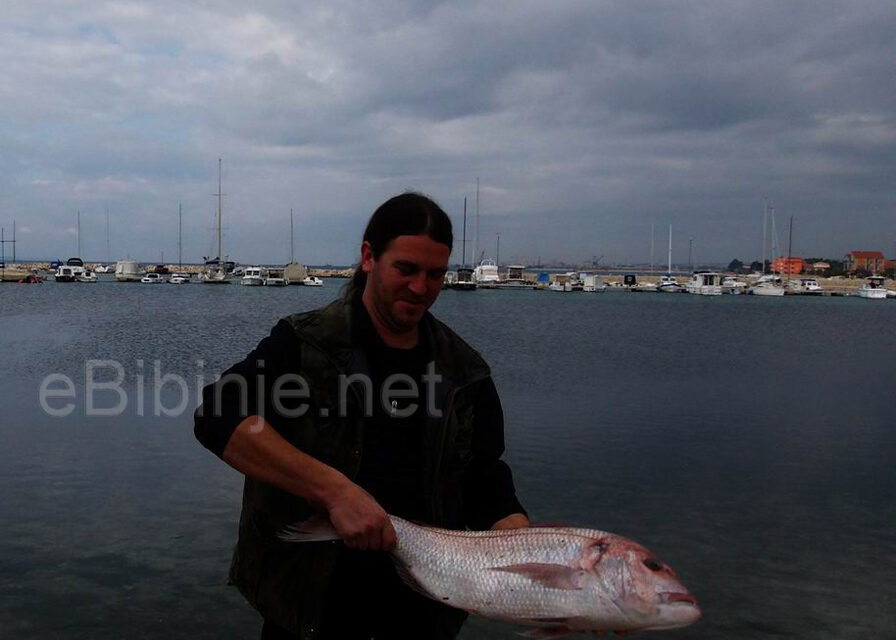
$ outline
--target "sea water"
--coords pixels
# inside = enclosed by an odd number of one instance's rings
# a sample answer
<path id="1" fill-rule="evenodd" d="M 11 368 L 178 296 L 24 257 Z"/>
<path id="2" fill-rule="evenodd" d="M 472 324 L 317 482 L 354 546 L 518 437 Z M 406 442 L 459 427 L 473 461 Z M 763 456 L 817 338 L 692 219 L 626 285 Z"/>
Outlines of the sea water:
<path id="1" fill-rule="evenodd" d="M 521 498 L 533 520 L 599 528 L 635 538 L 672 566 L 702 605 L 703 619 L 688 629 L 658 634 L 685 638 L 890 638 L 896 625 L 896 302 L 840 298 L 660 295 L 611 292 L 596 294 L 493 290 L 443 293 L 432 310 L 477 348 L 491 365 L 505 410 L 507 453 Z M 194 441 L 190 410 L 176 414 L 183 396 L 194 407 L 197 385 L 244 357 L 285 314 L 317 308 L 337 295 L 343 280 L 327 280 L 323 288 L 121 284 L 108 279 L 95 284 L 0 285 L 0 625 L 2 638 L 255 638 L 261 621 L 225 581 L 240 509 L 241 477 Z M 465 639 L 517 637 L 512 626 L 472 618 L 460 636 Z M 110 384 L 87 405 L 87 361 L 94 361 L 93 382 Z M 187 393 L 169 376 L 157 404 L 152 383 L 156 374 L 182 377 Z M 55 373 L 55 396 L 41 400 L 40 387 Z M 126 404 L 112 386 L 119 374 Z"/>

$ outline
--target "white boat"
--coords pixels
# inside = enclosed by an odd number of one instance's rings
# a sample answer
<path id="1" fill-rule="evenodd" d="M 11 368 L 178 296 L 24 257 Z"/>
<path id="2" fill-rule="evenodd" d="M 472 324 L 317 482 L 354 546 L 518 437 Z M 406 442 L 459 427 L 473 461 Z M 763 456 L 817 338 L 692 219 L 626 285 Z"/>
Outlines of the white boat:
<path id="1" fill-rule="evenodd" d="M 241 284 L 245 286 L 261 286 L 265 285 L 265 281 L 268 274 L 266 270 L 257 266 L 245 267 L 244 274 L 241 279 Z"/>
<path id="2" fill-rule="evenodd" d="M 721 274 L 715 272 L 703 271 L 695 271 L 692 276 L 686 287 L 688 293 L 698 295 L 722 295 L 721 280 Z"/>
<path id="3" fill-rule="evenodd" d="M 190 274 L 184 273 L 174 273 L 169 277 L 168 282 L 174 284 L 187 284 L 190 282 L 191 278 Z"/>
<path id="4" fill-rule="evenodd" d="M 68 259 L 64 265 L 59 265 L 54 274 L 54 280 L 57 282 L 63 282 L 67 283 L 80 281 L 80 278 L 84 276 L 85 270 L 82 259 L 75 257 Z"/>
<path id="5" fill-rule="evenodd" d="M 479 288 L 493 288 L 501 281 L 497 265 L 493 260 L 485 259 L 474 269 L 473 277 Z"/>
<path id="6" fill-rule="evenodd" d="M 451 283 L 450 288 L 458 290 L 469 291 L 477 289 L 477 284 L 474 278 L 474 269 L 467 267 L 461 267 L 457 269 L 455 281 Z"/>
<path id="7" fill-rule="evenodd" d="M 563 282 L 556 280 L 547 285 L 548 290 L 558 292 L 572 292 L 572 286 L 570 282 Z"/>
<path id="8" fill-rule="evenodd" d="M 721 286 L 723 294 L 737 295 L 744 294 L 747 289 L 747 285 L 745 282 L 738 280 L 732 276 L 722 276 Z"/>
<path id="9" fill-rule="evenodd" d="M 823 295 L 824 289 L 818 284 L 816 279 L 811 277 L 795 279 L 789 280 L 789 288 L 796 293 L 803 295 Z"/>
<path id="10" fill-rule="evenodd" d="M 77 281 L 83 283 L 95 283 L 98 279 L 97 275 L 93 272 L 85 268 L 82 274 L 77 277 Z"/>
<path id="11" fill-rule="evenodd" d="M 95 273 L 100 274 L 104 274 L 108 273 L 112 270 L 110 266 L 102 265 L 98 265 L 94 270 Z"/>
<path id="12" fill-rule="evenodd" d="M 285 275 L 283 269 L 269 269 L 264 281 L 264 286 L 285 286 L 289 285 L 290 281 Z"/>
<path id="13" fill-rule="evenodd" d="M 670 223 L 669 228 L 668 251 L 668 260 L 667 273 L 661 276 L 659 281 L 656 285 L 656 292 L 675 293 L 685 292 L 685 287 L 677 281 L 671 273 L 672 269 L 672 226 Z"/>
<path id="14" fill-rule="evenodd" d="M 884 286 L 885 277 L 874 275 L 868 277 L 863 285 L 859 290 L 858 295 L 863 298 L 870 299 L 885 299 L 887 296 L 887 290 Z"/>
<path id="15" fill-rule="evenodd" d="M 323 281 L 319 278 L 315 276 L 306 276 L 301 283 L 305 286 L 313 286 L 318 287 L 323 286 Z"/>
<path id="16" fill-rule="evenodd" d="M 148 272 L 141 278 L 140 282 L 144 284 L 158 284 L 166 282 L 161 274 L 153 272 Z"/>
<path id="17" fill-rule="evenodd" d="M 534 283 L 526 280 L 523 276 L 525 265 L 508 265 L 507 270 L 507 276 L 497 284 L 497 288 L 506 289 L 529 289 L 534 288 Z"/>
<path id="18" fill-rule="evenodd" d="M 198 276 L 201 283 L 208 284 L 229 284 L 231 281 L 231 273 L 234 269 L 235 265 L 231 262 L 226 261 L 223 251 L 222 230 L 222 202 L 221 173 L 221 160 L 219 157 L 218 185 L 217 198 L 216 224 L 217 228 L 217 255 L 214 259 L 206 260 L 205 267 L 205 271 Z"/>
<path id="19" fill-rule="evenodd" d="M 587 274 L 583 279 L 583 292 L 606 292 L 607 286 L 599 275 L 593 274 Z"/>
<path id="20" fill-rule="evenodd" d="M 755 283 L 749 287 L 748 291 L 751 295 L 764 296 L 781 296 L 785 295 L 785 289 L 782 284 L 780 276 L 772 274 L 766 274 L 759 277 Z"/>
<path id="21" fill-rule="evenodd" d="M 142 272 L 139 265 L 136 261 L 128 259 L 120 260 L 116 263 L 115 273 L 116 280 L 120 282 L 140 282 L 142 278 Z"/>

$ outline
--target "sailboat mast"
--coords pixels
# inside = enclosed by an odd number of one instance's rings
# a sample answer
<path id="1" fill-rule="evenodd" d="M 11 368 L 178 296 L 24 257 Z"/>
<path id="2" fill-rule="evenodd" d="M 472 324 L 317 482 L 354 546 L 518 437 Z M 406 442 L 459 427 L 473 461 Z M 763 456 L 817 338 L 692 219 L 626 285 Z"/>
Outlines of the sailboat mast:
<path id="1" fill-rule="evenodd" d="M 672 226 L 670 223 L 669 228 L 668 253 L 668 274 L 671 275 L 672 261 Z"/>
<path id="2" fill-rule="evenodd" d="M 106 212 L 107 223 L 106 227 L 107 235 L 106 241 L 107 247 L 107 265 L 111 262 L 110 241 L 110 219 L 108 206 Z"/>
<path id="3" fill-rule="evenodd" d="M 654 259 L 655 237 L 655 225 L 651 223 L 651 246 L 650 255 L 651 275 L 654 271 Z"/>
<path id="4" fill-rule="evenodd" d="M 290 264 L 293 264 L 295 262 L 294 257 L 294 221 L 293 210 L 291 207 L 290 212 Z"/>
<path id="5" fill-rule="evenodd" d="M 476 225 L 474 247 L 474 256 L 473 260 L 475 261 L 479 251 L 478 248 L 478 243 L 480 230 L 479 221 L 480 221 L 479 214 L 479 178 L 477 175 L 476 202 Z"/>
<path id="6" fill-rule="evenodd" d="M 179 239 L 178 243 L 179 253 L 179 267 L 182 267 L 182 203 L 179 202 Z"/>
<path id="7" fill-rule="evenodd" d="M 80 259 L 81 255 L 80 229 L 80 212 L 78 209 L 77 216 L 77 255 Z"/>
<path id="8" fill-rule="evenodd" d="M 771 222 L 771 243 L 772 249 L 770 262 L 772 263 L 772 271 L 774 274 L 774 258 L 778 251 L 775 212 L 774 206 L 769 206 Z"/>
<path id="9" fill-rule="evenodd" d="M 762 274 L 766 274 L 766 262 L 768 258 L 767 247 L 767 238 L 768 204 L 766 200 L 764 203 L 763 232 L 762 264 Z"/>
<path id="10" fill-rule="evenodd" d="M 465 258 L 466 236 L 466 228 L 467 206 L 467 199 L 465 195 L 464 199 L 463 220 L 463 230 L 462 253 L 462 267 L 466 267 Z"/>
<path id="11" fill-rule="evenodd" d="M 222 246 L 222 197 L 221 158 L 219 159 L 217 203 L 218 223 L 218 255 L 219 265 L 222 270 L 224 269 L 223 253 Z"/>

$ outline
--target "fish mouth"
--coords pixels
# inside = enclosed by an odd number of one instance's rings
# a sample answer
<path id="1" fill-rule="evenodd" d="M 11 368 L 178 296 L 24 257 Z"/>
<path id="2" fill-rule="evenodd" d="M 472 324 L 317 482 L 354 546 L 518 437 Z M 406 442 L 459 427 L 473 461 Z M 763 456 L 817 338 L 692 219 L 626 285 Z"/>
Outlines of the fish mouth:
<path id="1" fill-rule="evenodd" d="M 690 593 L 684 592 L 664 592 L 659 594 L 661 599 L 661 602 L 665 604 L 685 604 L 695 607 L 699 606 L 696 600 Z"/>

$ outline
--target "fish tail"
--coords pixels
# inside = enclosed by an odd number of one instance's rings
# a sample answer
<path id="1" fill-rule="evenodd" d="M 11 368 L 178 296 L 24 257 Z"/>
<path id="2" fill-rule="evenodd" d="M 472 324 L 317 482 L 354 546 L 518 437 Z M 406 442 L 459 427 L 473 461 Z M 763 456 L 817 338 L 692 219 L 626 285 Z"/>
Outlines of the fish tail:
<path id="1" fill-rule="evenodd" d="M 286 542 L 313 542 L 339 540 L 340 536 L 336 532 L 328 518 L 321 515 L 314 515 L 307 519 L 287 526 L 282 529 L 276 534 L 279 539 Z"/>

